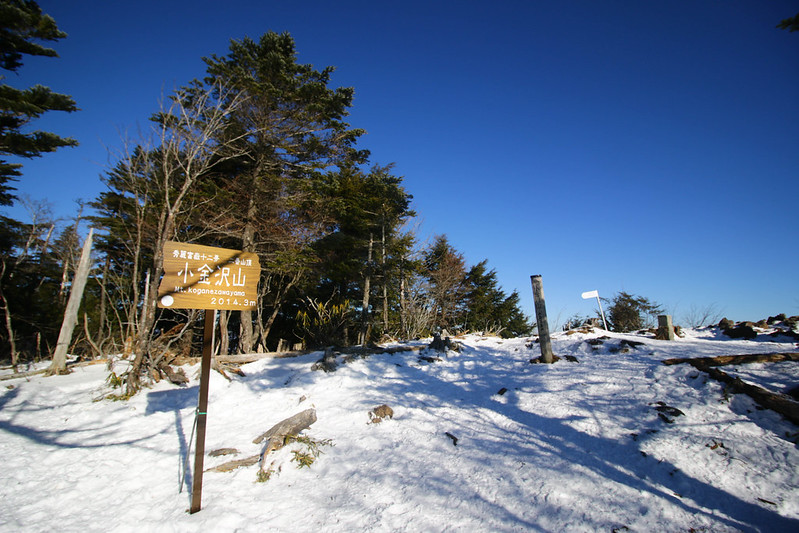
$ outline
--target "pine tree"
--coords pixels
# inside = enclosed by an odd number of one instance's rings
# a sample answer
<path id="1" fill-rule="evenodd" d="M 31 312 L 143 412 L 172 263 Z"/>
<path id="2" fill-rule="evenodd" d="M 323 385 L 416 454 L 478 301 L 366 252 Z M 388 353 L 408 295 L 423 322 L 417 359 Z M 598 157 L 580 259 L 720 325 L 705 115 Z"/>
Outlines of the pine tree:
<path id="1" fill-rule="evenodd" d="M 77 140 L 42 131 L 23 132 L 29 123 L 48 111 L 58 111 L 73 112 L 77 110 L 74 100 L 69 96 L 53 92 L 50 88 L 39 85 L 26 89 L 17 89 L 3 83 L 0 87 L 0 155 L 32 158 L 64 146 L 77 146 Z M 0 5 L 0 68 L 15 73 L 23 64 L 23 55 L 57 57 L 55 50 L 41 45 L 38 41 L 54 41 L 64 38 L 66 34 L 58 29 L 54 20 L 42 12 L 37 3 L 31 0 L 1 0 Z M 21 176 L 21 165 L 2 158 L 0 162 L 0 205 L 10 205 L 15 198 L 11 192 L 15 189 L 8 184 Z"/>
<path id="2" fill-rule="evenodd" d="M 654 318 L 662 312 L 662 308 L 659 304 L 652 302 L 647 298 L 621 291 L 610 300 L 605 300 L 608 305 L 607 319 L 611 330 L 618 332 L 626 332 L 635 331 L 647 327 L 651 327 L 654 323 Z"/>
<path id="3" fill-rule="evenodd" d="M 385 166 L 375 165 L 367 174 L 356 168 L 347 168 L 327 176 L 320 192 L 329 208 L 328 212 L 335 227 L 334 231 L 316 243 L 315 248 L 321 259 L 318 272 L 323 282 L 322 292 L 334 292 L 344 299 L 359 303 L 358 343 L 364 343 L 376 337 L 375 331 L 389 332 L 392 310 L 399 310 L 401 264 L 410 252 L 408 236 L 401 233 L 400 229 L 403 223 L 415 214 L 410 210 L 411 195 L 401 186 L 402 178 L 391 174 L 392 165 Z"/>
<path id="4" fill-rule="evenodd" d="M 468 310 L 466 321 L 466 329 L 473 331 L 490 331 L 500 334 L 505 337 L 515 337 L 529 334 L 532 329 L 529 320 L 519 308 L 519 294 L 515 291 L 508 297 L 499 286 L 496 271 L 487 269 L 487 260 L 483 260 L 470 269 L 466 277 L 467 291 L 465 304 Z"/>
<path id="5" fill-rule="evenodd" d="M 352 88 L 329 88 L 333 66 L 318 70 L 311 65 L 298 63 L 295 43 L 290 34 L 269 32 L 256 41 L 249 38 L 231 41 L 228 55 L 206 57 L 207 76 L 198 86 L 225 87 L 229 95 L 247 99 L 247 105 L 231 115 L 228 135 L 241 137 L 239 147 L 244 155 L 228 163 L 222 180 L 237 208 L 238 215 L 218 225 L 218 232 L 236 240 L 235 248 L 258 253 L 261 259 L 263 280 L 261 286 L 271 288 L 269 317 L 253 319 L 250 311 L 241 311 L 240 350 L 250 351 L 259 336 L 262 346 L 288 291 L 298 283 L 313 261 L 309 254 L 310 243 L 327 233 L 324 204 L 314 188 L 317 181 L 329 171 L 366 161 L 367 153 L 358 151 L 353 146 L 364 130 L 352 128 L 345 122 L 354 93 Z M 253 322 L 259 331 L 253 331 Z"/>
<path id="6" fill-rule="evenodd" d="M 466 267 L 464 257 L 449 242 L 445 235 L 440 235 L 435 237 L 433 244 L 428 249 L 423 260 L 427 278 L 430 283 L 430 297 L 435 327 L 446 329 L 463 329 L 466 310 L 465 296 L 468 288 L 466 281 Z"/>

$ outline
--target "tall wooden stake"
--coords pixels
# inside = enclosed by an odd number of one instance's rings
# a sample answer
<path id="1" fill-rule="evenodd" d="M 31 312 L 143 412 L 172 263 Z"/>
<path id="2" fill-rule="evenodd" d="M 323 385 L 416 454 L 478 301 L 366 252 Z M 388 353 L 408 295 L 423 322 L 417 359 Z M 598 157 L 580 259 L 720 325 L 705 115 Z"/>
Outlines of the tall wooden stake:
<path id="1" fill-rule="evenodd" d="M 73 332 L 77 322 L 78 313 L 91 264 L 90 260 L 93 234 L 93 227 L 89 233 L 84 243 L 78 268 L 74 276 L 72 286 L 52 362 L 48 374 L 66 373 L 66 359 L 67 351 L 71 342 Z"/>
<path id="2" fill-rule="evenodd" d="M 205 439 L 209 384 L 210 378 L 211 358 L 213 346 L 213 336 L 215 317 L 215 310 L 205 309 L 205 315 L 203 345 L 203 353 L 201 367 L 201 376 L 198 405 L 196 414 L 197 420 L 197 428 L 191 502 L 190 513 L 193 514 L 201 509 L 202 487 Z"/>
<path id="3" fill-rule="evenodd" d="M 552 350 L 546 311 L 542 280 L 541 275 L 533 275 L 531 278 L 536 316 L 536 322 L 539 335 L 539 343 L 542 354 L 542 361 L 545 363 L 554 363 L 554 355 Z"/>

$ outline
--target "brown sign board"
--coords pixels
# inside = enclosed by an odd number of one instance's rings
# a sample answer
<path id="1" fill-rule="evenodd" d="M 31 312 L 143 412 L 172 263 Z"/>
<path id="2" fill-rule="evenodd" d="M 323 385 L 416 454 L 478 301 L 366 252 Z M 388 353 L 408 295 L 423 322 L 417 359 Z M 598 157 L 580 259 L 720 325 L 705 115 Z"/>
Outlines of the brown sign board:
<path id="1" fill-rule="evenodd" d="M 167 241 L 164 248 L 164 275 L 159 286 L 158 308 L 186 309 L 255 310 L 257 301 L 257 286 L 260 276 L 260 267 L 257 254 L 230 249 Z"/>

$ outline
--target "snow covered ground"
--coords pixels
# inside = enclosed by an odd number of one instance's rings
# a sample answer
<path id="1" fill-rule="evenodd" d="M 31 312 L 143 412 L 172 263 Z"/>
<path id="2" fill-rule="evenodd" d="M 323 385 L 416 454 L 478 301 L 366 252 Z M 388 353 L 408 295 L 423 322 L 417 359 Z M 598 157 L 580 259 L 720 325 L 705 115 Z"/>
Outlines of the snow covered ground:
<path id="1" fill-rule="evenodd" d="M 189 448 L 197 396 L 198 366 L 185 368 L 193 381 L 183 389 L 163 382 L 127 401 L 93 401 L 109 392 L 105 365 L 78 367 L 71 375 L 10 380 L 0 383 L 0 531 L 623 531 L 799 531 L 799 428 L 687 365 L 663 366 L 662 359 L 797 350 L 795 340 L 760 336 L 754 341 L 728 340 L 714 330 L 690 331 L 674 342 L 603 332 L 553 335 L 554 353 L 578 358 L 549 365 L 528 363 L 541 352 L 529 339 L 463 338 L 463 350 L 429 363 L 413 352 L 375 355 L 343 364 L 333 373 L 310 370 L 320 353 L 289 359 L 266 359 L 242 367 L 246 377 L 211 374 L 206 450 L 235 447 L 239 455 L 205 458 L 206 468 L 261 452 L 252 440 L 280 420 L 313 406 L 319 419 L 305 434 L 318 441 L 331 440 L 311 468 L 298 468 L 291 452 L 302 447 L 295 443 L 272 454 L 275 472 L 267 482 L 257 482 L 258 466 L 204 474 L 202 511 L 189 515 L 190 489 L 179 492 L 183 465 Z M 799 363 L 781 362 L 740 367 L 741 377 L 776 391 L 799 382 Z M 370 425 L 368 411 L 384 403 L 393 408 L 394 418 Z M 623 339 L 642 341 L 645 345 L 619 350 Z M 595 347 L 585 341 L 608 336 Z"/>

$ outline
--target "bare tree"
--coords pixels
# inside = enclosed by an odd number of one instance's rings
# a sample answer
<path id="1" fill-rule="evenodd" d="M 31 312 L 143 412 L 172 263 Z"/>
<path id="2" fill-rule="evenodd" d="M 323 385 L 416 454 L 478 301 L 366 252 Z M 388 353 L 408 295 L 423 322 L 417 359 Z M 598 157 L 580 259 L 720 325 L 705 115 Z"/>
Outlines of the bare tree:
<path id="1" fill-rule="evenodd" d="M 216 86 L 203 90 L 194 86 L 177 92 L 153 119 L 157 125 L 150 142 L 130 150 L 113 172 L 114 183 L 128 195 L 125 230 L 128 234 L 125 244 L 134 286 L 126 306 L 125 319 L 134 357 L 127 381 L 127 395 L 139 390 L 141 374 L 157 360 L 149 352 L 156 316 L 157 293 L 164 262 L 163 251 L 166 240 L 176 239 L 181 230 L 181 221 L 208 198 L 195 193 L 199 182 L 213 171 L 214 166 L 230 158 L 242 155 L 240 151 L 233 148 L 238 139 L 222 135 L 229 117 L 245 100 L 241 94 L 229 95 L 224 87 Z M 143 274 L 145 278 L 143 299 L 139 292 L 138 285 Z M 145 248 L 151 257 L 145 257 Z M 212 210 L 219 206 L 205 207 Z"/>
<path id="2" fill-rule="evenodd" d="M 433 303 L 429 296 L 429 285 L 420 274 L 401 277 L 400 320 L 400 331 L 398 337 L 402 339 L 413 339 L 430 333 L 434 323 L 434 316 Z"/>
<path id="3" fill-rule="evenodd" d="M 692 304 L 689 310 L 684 316 L 685 323 L 692 328 L 698 328 L 718 322 L 722 315 L 722 313 L 714 302 L 705 306 L 699 306 Z"/>

